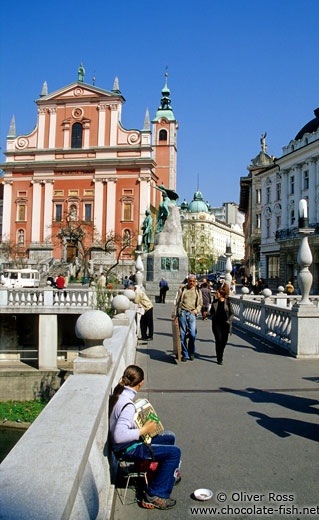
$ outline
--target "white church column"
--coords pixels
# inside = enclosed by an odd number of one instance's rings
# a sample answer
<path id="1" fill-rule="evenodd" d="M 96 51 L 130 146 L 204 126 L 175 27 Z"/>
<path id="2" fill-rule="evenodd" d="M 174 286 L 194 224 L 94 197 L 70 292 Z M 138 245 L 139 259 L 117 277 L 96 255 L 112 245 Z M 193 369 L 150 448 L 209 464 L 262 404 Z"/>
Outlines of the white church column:
<path id="1" fill-rule="evenodd" d="M 287 229 L 288 227 L 288 210 L 287 206 L 288 200 L 288 170 L 283 170 L 282 172 L 281 193 L 281 203 L 282 207 L 281 220 L 281 228 L 283 229 Z"/>
<path id="2" fill-rule="evenodd" d="M 106 111 L 106 104 L 100 104 L 98 107 L 99 112 L 98 131 L 98 146 L 105 146 L 105 131 Z"/>
<path id="3" fill-rule="evenodd" d="M 144 176 L 141 170 L 140 182 L 139 205 L 140 209 L 139 222 L 139 227 L 141 227 L 145 217 L 145 211 L 150 208 L 150 189 L 151 191 L 150 177 L 145 175 Z"/>
<path id="4" fill-rule="evenodd" d="M 107 193 L 106 216 L 106 233 L 115 232 L 115 218 L 116 196 L 116 178 L 107 178 Z"/>
<path id="5" fill-rule="evenodd" d="M 38 108 L 38 115 L 39 113 L 38 120 L 38 147 L 39 149 L 43 149 L 44 145 L 44 139 L 45 123 L 45 119 L 46 109 L 44 108 Z"/>
<path id="6" fill-rule="evenodd" d="M 32 214 L 31 242 L 40 243 L 40 231 L 41 199 L 41 180 L 34 180 L 30 182 L 33 184 Z"/>
<path id="7" fill-rule="evenodd" d="M 49 242 L 51 237 L 52 229 L 52 210 L 53 188 L 53 180 L 46 180 L 45 183 L 44 206 L 44 213 L 43 232 L 44 242 Z"/>
<path id="8" fill-rule="evenodd" d="M 4 179 L 3 206 L 2 230 L 2 240 L 10 240 L 11 221 L 12 199 L 12 187 L 13 181 Z"/>
<path id="9" fill-rule="evenodd" d="M 112 104 L 111 106 L 110 104 L 111 112 L 111 118 L 110 137 L 110 146 L 116 146 L 117 142 L 117 134 L 118 114 L 118 107 L 116 104 Z"/>
<path id="10" fill-rule="evenodd" d="M 103 202 L 103 181 L 101 180 L 95 180 L 94 201 L 94 225 L 96 230 L 97 236 L 98 241 L 102 236 L 102 224 Z"/>
<path id="11" fill-rule="evenodd" d="M 50 115 L 50 119 L 49 138 L 49 148 L 55 148 L 55 144 L 56 126 L 56 108 L 54 107 L 50 108 L 49 107 Z"/>

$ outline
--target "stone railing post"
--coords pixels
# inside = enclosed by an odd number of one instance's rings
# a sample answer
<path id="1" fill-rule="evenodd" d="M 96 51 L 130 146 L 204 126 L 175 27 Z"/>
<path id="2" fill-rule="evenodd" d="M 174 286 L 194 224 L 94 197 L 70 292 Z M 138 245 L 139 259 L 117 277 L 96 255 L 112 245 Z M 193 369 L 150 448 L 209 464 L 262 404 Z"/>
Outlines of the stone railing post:
<path id="1" fill-rule="evenodd" d="M 244 303 L 245 295 L 246 297 L 249 293 L 249 289 L 246 287 L 242 287 L 241 292 L 242 293 L 240 297 L 239 306 L 239 314 L 240 322 L 243 323 L 244 323 Z"/>
<path id="2" fill-rule="evenodd" d="M 53 288 L 51 287 L 47 287 L 43 289 L 43 295 L 44 293 L 43 299 L 44 297 L 43 304 L 45 306 L 53 306 Z"/>
<path id="3" fill-rule="evenodd" d="M 267 288 L 263 290 L 263 292 L 264 298 L 262 299 L 260 303 L 261 307 L 260 324 L 261 330 L 261 334 L 262 336 L 266 336 L 268 328 L 267 326 L 266 319 L 267 318 L 265 305 L 269 303 L 269 299 L 272 294 L 272 291 Z"/>
<path id="4" fill-rule="evenodd" d="M 111 318 L 105 313 L 99 310 L 90 310 L 81 315 L 77 320 L 75 330 L 76 336 L 84 340 L 85 346 L 79 351 L 79 357 L 74 360 L 74 374 L 92 373 L 99 374 L 107 374 L 111 366 L 112 359 L 110 354 L 105 347 L 103 343 L 104 339 L 112 337 L 113 333 L 113 324 Z"/>
<path id="5" fill-rule="evenodd" d="M 138 234 L 138 243 L 137 247 L 135 251 L 136 257 L 135 267 L 136 271 L 135 275 L 136 283 L 137 286 L 144 291 L 143 284 L 143 277 L 144 279 L 143 272 L 142 272 L 144 268 L 141 256 L 143 254 L 142 245 L 142 236 Z"/>
<path id="6" fill-rule="evenodd" d="M 0 306 L 7 306 L 8 304 L 8 290 L 6 289 L 1 289 L 0 292 Z"/>
<path id="7" fill-rule="evenodd" d="M 116 325 L 124 325 L 128 326 L 129 322 L 128 318 L 125 314 L 126 310 L 130 310 L 130 302 L 127 296 L 122 294 L 123 295 L 118 295 L 113 298 L 111 305 L 114 310 L 115 310 L 115 314 L 113 317 L 113 324 Z"/>

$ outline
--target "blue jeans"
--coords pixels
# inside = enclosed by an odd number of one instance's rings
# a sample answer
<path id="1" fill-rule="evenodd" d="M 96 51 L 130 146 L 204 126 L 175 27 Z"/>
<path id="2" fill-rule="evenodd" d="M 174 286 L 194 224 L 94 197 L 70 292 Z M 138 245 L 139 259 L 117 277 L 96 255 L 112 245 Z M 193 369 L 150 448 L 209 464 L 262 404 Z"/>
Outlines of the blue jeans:
<path id="1" fill-rule="evenodd" d="M 169 498 L 175 482 L 174 472 L 178 468 L 180 463 L 181 451 L 179 447 L 175 446 L 175 433 L 168 431 L 164 431 L 152 439 L 151 446 L 154 456 L 155 462 L 159 462 L 154 474 L 154 479 L 148 484 L 147 493 L 151 496 L 157 496 L 163 498 Z M 126 454 L 122 458 L 128 461 L 152 460 L 152 456 L 148 447 L 142 444 L 133 449 Z"/>
<path id="2" fill-rule="evenodd" d="M 196 334 L 196 316 L 192 312 L 183 310 L 182 309 L 179 319 L 180 336 L 181 340 L 182 356 L 187 359 L 189 359 L 189 356 L 194 354 L 196 350 L 195 346 Z M 188 329 L 189 334 L 188 347 L 186 341 L 186 333 Z"/>

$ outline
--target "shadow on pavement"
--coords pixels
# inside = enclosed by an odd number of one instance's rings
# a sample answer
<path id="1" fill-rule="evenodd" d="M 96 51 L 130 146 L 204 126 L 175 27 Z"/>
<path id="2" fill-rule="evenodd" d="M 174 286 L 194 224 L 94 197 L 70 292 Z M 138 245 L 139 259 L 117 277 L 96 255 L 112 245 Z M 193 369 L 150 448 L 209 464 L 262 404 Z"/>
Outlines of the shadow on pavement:
<path id="1" fill-rule="evenodd" d="M 257 424 L 273 433 L 282 438 L 288 437 L 292 435 L 297 435 L 308 439 L 313 441 L 318 442 L 318 427 L 316 424 L 298 420 L 286 418 L 276 418 L 270 417 L 265 414 L 258 412 L 251 411 L 247 414 L 257 418 Z"/>
<path id="2" fill-rule="evenodd" d="M 142 353 L 149 355 L 150 359 L 159 361 L 171 364 L 177 364 L 177 362 L 173 353 L 169 354 L 166 354 L 165 352 L 158 350 L 154 349 L 150 349 L 144 350 L 146 349 L 137 348 L 136 351 Z"/>
<path id="3" fill-rule="evenodd" d="M 249 398 L 252 402 L 259 403 L 273 403 L 278 405 L 301 413 L 312 414 L 318 414 L 318 410 L 313 407 L 318 405 L 318 399 L 311 399 L 293 395 L 290 395 L 253 388 L 248 388 L 246 390 L 236 390 L 225 387 L 220 387 L 221 390 L 244 397 Z"/>

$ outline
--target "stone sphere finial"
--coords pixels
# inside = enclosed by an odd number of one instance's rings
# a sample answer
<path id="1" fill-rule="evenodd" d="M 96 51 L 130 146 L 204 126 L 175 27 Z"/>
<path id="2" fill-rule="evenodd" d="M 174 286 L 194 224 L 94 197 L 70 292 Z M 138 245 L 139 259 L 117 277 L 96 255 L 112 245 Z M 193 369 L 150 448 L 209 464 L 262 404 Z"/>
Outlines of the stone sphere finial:
<path id="1" fill-rule="evenodd" d="M 267 298 L 271 296 L 272 295 L 272 291 L 268 288 L 265 288 L 262 292 L 265 298 Z"/>
<path id="2" fill-rule="evenodd" d="M 103 344 L 104 339 L 112 337 L 113 333 L 113 324 L 111 318 L 105 313 L 99 310 L 90 310 L 81 315 L 77 320 L 75 328 L 76 336 L 83 339 L 86 347 L 79 352 L 79 357 L 96 358 L 108 357 L 108 353 Z"/>
<path id="3" fill-rule="evenodd" d="M 135 297 L 135 293 L 134 290 L 128 289 L 127 288 L 124 292 L 124 294 L 130 301 L 134 301 Z"/>
<path id="4" fill-rule="evenodd" d="M 283 293 L 284 293 L 285 288 L 282 286 L 278 286 L 278 293 L 282 294 Z"/>
<path id="5" fill-rule="evenodd" d="M 244 286 L 243 288 L 242 286 L 241 292 L 244 296 L 245 295 L 249 294 L 249 290 L 248 288 Z"/>
<path id="6" fill-rule="evenodd" d="M 116 314 L 121 314 L 123 313 L 130 308 L 130 302 L 127 296 L 123 294 L 114 297 L 111 304 L 112 308 L 116 311 Z"/>

